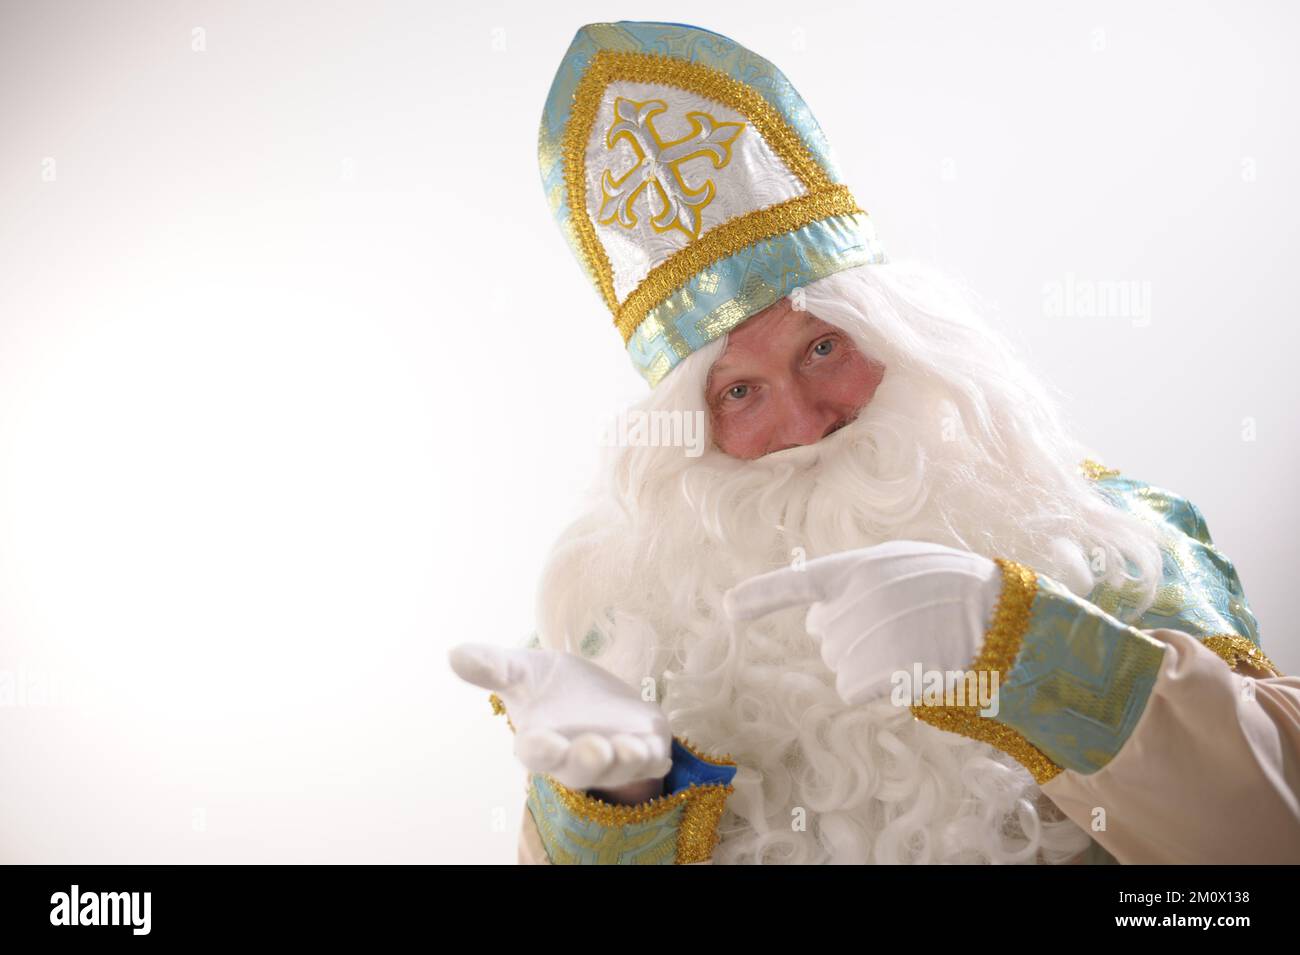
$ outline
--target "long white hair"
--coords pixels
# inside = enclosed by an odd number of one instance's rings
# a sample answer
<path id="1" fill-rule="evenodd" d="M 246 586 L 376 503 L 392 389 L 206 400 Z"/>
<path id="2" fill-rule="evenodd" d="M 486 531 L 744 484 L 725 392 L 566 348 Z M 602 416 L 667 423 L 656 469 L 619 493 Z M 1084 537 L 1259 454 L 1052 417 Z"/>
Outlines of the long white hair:
<path id="1" fill-rule="evenodd" d="M 583 653 L 638 687 L 653 679 L 674 733 L 711 752 L 731 754 L 739 766 L 714 859 L 719 862 L 1062 862 L 1090 844 L 1086 834 L 1052 807 L 1020 764 L 986 744 L 938 730 L 887 701 L 852 708 L 842 701 L 797 608 L 734 627 L 721 611 L 724 591 L 748 577 L 789 563 L 896 539 L 929 541 L 1023 562 L 1086 597 L 1100 580 L 1138 588 L 1137 616 L 1153 599 L 1161 562 L 1150 527 L 1104 502 L 1078 470 L 1082 452 L 1063 427 L 1051 397 L 979 316 L 965 294 L 925 268 L 901 263 L 843 270 L 806 287 L 794 305 L 844 330 L 866 356 L 886 366 L 877 394 L 855 421 L 818 442 L 747 461 L 729 457 L 711 444 L 695 458 L 678 447 L 635 445 L 609 448 L 588 508 L 555 545 L 540 586 L 538 632 L 543 646 Z M 725 336 L 692 354 L 632 411 L 694 414 L 707 423 L 705 387 L 709 368 L 726 347 Z"/>

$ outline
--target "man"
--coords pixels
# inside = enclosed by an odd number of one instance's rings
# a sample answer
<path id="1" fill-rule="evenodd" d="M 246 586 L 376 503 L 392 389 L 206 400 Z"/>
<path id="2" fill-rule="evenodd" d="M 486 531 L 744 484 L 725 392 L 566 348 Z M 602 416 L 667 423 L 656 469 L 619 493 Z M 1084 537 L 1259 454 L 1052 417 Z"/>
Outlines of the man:
<path id="1" fill-rule="evenodd" d="M 679 24 L 625 22 L 584 26 L 561 64 L 543 118 L 539 159 L 553 211 L 653 391 L 627 414 L 639 423 L 702 421 L 710 442 L 703 452 L 633 439 L 609 450 L 596 498 L 558 542 L 542 581 L 536 641 L 518 650 L 466 644 L 452 651 L 452 666 L 506 714 L 529 777 L 519 859 L 538 863 L 1153 862 L 1300 861 L 1300 679 L 1280 676 L 1259 647 L 1257 629 L 1232 565 L 1213 545 L 1200 513 L 1181 497 L 1084 460 L 1045 393 L 955 289 L 924 269 L 887 262 L 806 105 L 775 66 L 718 34 Z"/>

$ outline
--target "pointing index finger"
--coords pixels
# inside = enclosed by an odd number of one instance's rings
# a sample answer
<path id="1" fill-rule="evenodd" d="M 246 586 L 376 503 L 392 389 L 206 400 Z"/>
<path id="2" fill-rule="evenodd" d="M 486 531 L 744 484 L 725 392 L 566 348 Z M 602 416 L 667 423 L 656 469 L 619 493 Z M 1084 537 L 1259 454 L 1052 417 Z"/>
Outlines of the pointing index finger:
<path id="1" fill-rule="evenodd" d="M 825 599 L 820 577 L 809 563 L 801 569 L 788 567 L 749 578 L 731 589 L 724 596 L 724 610 L 732 620 L 748 620 L 761 617 L 781 609 Z"/>

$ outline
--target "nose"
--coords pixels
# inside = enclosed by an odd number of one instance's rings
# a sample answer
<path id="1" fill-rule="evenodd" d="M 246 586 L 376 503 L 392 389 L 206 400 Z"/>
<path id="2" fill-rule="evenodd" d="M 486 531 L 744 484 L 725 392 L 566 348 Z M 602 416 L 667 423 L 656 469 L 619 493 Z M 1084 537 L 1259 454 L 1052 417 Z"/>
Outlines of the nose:
<path id="1" fill-rule="evenodd" d="M 795 380 L 787 383 L 777 392 L 777 423 L 772 436 L 770 452 L 816 443 L 846 423 L 848 416 L 835 403 L 820 397 L 814 387 L 805 381 Z"/>

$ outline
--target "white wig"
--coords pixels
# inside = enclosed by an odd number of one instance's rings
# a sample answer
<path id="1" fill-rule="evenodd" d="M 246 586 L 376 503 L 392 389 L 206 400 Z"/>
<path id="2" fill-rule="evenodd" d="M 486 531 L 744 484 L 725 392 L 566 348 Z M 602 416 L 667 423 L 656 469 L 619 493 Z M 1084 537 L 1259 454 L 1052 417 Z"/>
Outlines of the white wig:
<path id="1" fill-rule="evenodd" d="M 885 365 L 884 379 L 859 418 L 820 442 L 744 461 L 710 446 L 697 458 L 669 446 L 611 447 L 587 512 L 565 531 L 551 555 L 539 593 L 539 635 L 544 646 L 584 653 L 636 686 L 653 679 L 674 732 L 709 751 L 730 753 L 739 766 L 714 859 L 720 862 L 1061 862 L 1087 848 L 1089 837 L 1046 801 L 1024 767 L 989 745 L 938 730 L 887 700 L 864 706 L 846 706 L 804 625 L 802 608 L 733 627 L 721 611 L 724 591 L 750 576 L 790 562 L 896 539 L 923 540 L 1023 562 L 1085 597 L 1100 580 L 1137 588 L 1139 614 L 1153 598 L 1161 563 L 1151 527 L 1105 503 L 1078 469 L 1082 451 L 1064 429 L 1051 397 L 979 316 L 965 294 L 922 267 L 899 263 L 846 269 L 807 286 L 794 305 L 844 330 L 865 355 Z M 709 369 L 726 348 L 725 336 L 689 356 L 633 411 L 697 413 L 707 421 L 705 387 Z"/>

